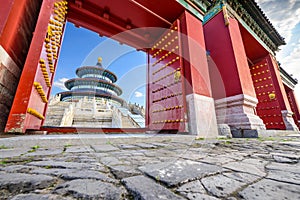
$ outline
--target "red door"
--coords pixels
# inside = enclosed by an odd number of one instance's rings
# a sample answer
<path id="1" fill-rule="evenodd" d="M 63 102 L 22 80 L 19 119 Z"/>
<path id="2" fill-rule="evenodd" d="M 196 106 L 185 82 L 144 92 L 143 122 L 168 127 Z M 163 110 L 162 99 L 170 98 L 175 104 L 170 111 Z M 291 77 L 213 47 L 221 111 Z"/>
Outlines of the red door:
<path id="1" fill-rule="evenodd" d="M 265 58 L 262 61 L 250 67 L 252 79 L 254 84 L 256 95 L 259 102 L 258 102 L 256 110 L 257 110 L 257 114 L 263 121 L 267 129 L 279 129 L 284 130 L 285 128 L 278 99 L 278 94 L 274 85 L 274 81 L 272 79 L 271 70 L 268 62 Z"/>
<path id="2" fill-rule="evenodd" d="M 170 29 L 166 30 L 150 50 L 148 56 L 149 56 L 148 67 L 148 80 L 149 84 L 148 89 L 148 126 L 150 130 L 154 130 L 161 131 L 159 130 L 186 132 L 187 127 L 186 124 L 187 123 L 186 106 L 182 63 L 183 63 L 181 50 L 180 31 L 179 20 L 177 20 Z"/>
<path id="3" fill-rule="evenodd" d="M 22 73 L 18 87 L 5 129 L 6 132 L 24 132 L 29 129 L 39 130 L 43 122 L 51 89 L 53 79 L 61 42 L 62 35 L 64 30 L 65 20 L 65 16 L 67 12 L 67 1 L 63 0 L 44 0 L 42 4 L 35 30 L 30 47 Z"/>

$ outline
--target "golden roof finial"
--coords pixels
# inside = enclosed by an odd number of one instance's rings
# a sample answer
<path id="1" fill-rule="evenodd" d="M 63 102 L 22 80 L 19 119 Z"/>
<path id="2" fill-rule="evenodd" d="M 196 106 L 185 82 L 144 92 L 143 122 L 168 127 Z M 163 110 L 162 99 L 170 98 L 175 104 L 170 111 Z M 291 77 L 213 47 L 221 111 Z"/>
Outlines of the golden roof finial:
<path id="1" fill-rule="evenodd" d="M 98 63 L 102 63 L 102 57 L 98 57 Z"/>

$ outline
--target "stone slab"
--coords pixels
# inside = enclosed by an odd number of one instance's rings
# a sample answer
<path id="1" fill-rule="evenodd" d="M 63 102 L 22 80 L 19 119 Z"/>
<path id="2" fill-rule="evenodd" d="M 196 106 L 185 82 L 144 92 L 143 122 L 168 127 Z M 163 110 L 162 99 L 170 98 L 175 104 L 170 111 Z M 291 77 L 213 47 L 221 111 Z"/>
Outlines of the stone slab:
<path id="1" fill-rule="evenodd" d="M 265 160 L 252 158 L 246 158 L 248 159 L 243 159 L 243 161 L 241 162 L 251 164 L 256 166 L 257 167 L 261 169 L 263 169 L 265 165 L 269 163 L 270 162 Z"/>
<path id="2" fill-rule="evenodd" d="M 204 158 L 205 160 L 206 155 L 201 154 L 197 152 L 192 152 L 188 151 L 188 152 L 183 153 L 179 155 L 180 157 L 180 158 L 192 160 L 196 161 L 201 160 L 202 162 Z"/>
<path id="3" fill-rule="evenodd" d="M 23 149 L 1 149 L 0 152 L 0 159 L 7 158 L 17 157 L 22 155 L 23 154 L 27 153 L 29 149 L 25 148 Z"/>
<path id="4" fill-rule="evenodd" d="M 66 195 L 70 195 L 74 198 L 79 199 L 121 199 L 122 194 L 122 190 L 114 185 L 110 183 L 106 183 L 101 181 L 88 179 L 77 179 L 79 180 L 74 180 L 66 182 L 60 185 L 56 188 L 54 192 L 59 194 Z"/>
<path id="5" fill-rule="evenodd" d="M 169 190 L 152 180 L 143 176 L 133 176 L 135 177 L 131 177 L 123 179 L 122 180 L 122 181 L 127 189 L 133 196 L 134 199 L 146 200 L 151 199 L 156 200 L 154 199 L 168 200 L 172 199 L 173 200 L 179 200 L 183 199 L 183 198 L 175 194 Z"/>
<path id="6" fill-rule="evenodd" d="M 276 162 L 281 163 L 298 163 L 298 160 L 292 159 L 286 157 L 273 155 L 273 158 Z"/>
<path id="7" fill-rule="evenodd" d="M 271 153 L 272 156 L 278 156 L 292 159 L 297 160 L 299 160 L 300 159 L 300 155 L 296 155 L 295 153 Z"/>
<path id="8" fill-rule="evenodd" d="M 60 154 L 63 152 L 63 149 L 59 149 L 55 148 L 57 149 L 37 149 L 36 151 L 28 153 L 27 153 L 23 156 L 48 156 Z"/>
<path id="9" fill-rule="evenodd" d="M 185 193 L 197 193 L 206 194 L 206 192 L 205 188 L 204 188 L 199 180 L 194 181 L 190 182 L 184 184 L 177 189 L 176 191 L 182 193 L 182 192 Z"/>
<path id="10" fill-rule="evenodd" d="M 204 194 L 196 193 L 191 194 L 193 193 L 188 193 L 186 196 L 187 199 L 192 200 L 220 200 L 220 199 L 215 197 Z"/>
<path id="11" fill-rule="evenodd" d="M 264 179 L 260 181 L 249 186 L 245 189 L 240 192 L 239 193 L 239 194 L 243 199 L 248 200 L 286 200 L 284 199 L 290 200 L 294 199 L 292 200 L 300 199 L 300 186 L 298 185 L 284 183 L 271 180 Z"/>
<path id="12" fill-rule="evenodd" d="M 61 195 L 49 194 L 22 194 L 18 195 L 11 199 L 12 200 L 71 200 L 74 198 L 65 197 L 59 196 Z"/>
<path id="13" fill-rule="evenodd" d="M 159 147 L 165 147 L 169 145 L 165 143 L 153 142 L 151 144 L 156 146 Z"/>
<path id="14" fill-rule="evenodd" d="M 118 147 L 124 150 L 131 149 L 137 149 L 138 147 L 134 145 L 128 144 L 121 144 L 117 146 L 120 146 Z"/>
<path id="15" fill-rule="evenodd" d="M 275 162 L 271 163 L 265 167 L 268 170 L 275 170 L 294 173 L 297 173 L 295 174 L 300 173 L 300 163 L 294 164 L 278 163 L 273 163 Z"/>
<path id="16" fill-rule="evenodd" d="M 112 183 L 116 182 L 115 180 L 107 176 L 106 174 L 96 171 L 84 169 L 59 169 L 55 168 L 49 169 L 40 168 L 38 169 L 32 170 L 31 173 L 36 174 L 54 175 L 66 180 L 81 179 L 94 179 L 103 181 L 108 182 L 112 182 Z"/>
<path id="17" fill-rule="evenodd" d="M 85 146 L 71 146 L 66 148 L 65 152 L 68 153 L 83 153 L 94 152 L 94 150 L 88 146 L 87 145 Z"/>
<path id="18" fill-rule="evenodd" d="M 11 193 L 32 191 L 36 189 L 40 189 L 45 188 L 49 186 L 53 183 L 55 179 L 52 177 L 44 175 L 37 175 L 18 173 L 10 173 L 0 172 L 0 189 L 4 189 L 10 191 Z"/>
<path id="19" fill-rule="evenodd" d="M 271 156 L 272 154 L 273 158 L 276 162 L 283 163 L 298 163 L 300 158 L 300 156 L 299 155 L 295 155 L 293 152 L 293 154 L 283 153 L 272 153 Z"/>
<path id="20" fill-rule="evenodd" d="M 105 152 L 115 151 L 119 151 L 120 149 L 116 147 L 112 146 L 114 145 L 108 145 L 104 144 L 102 145 L 93 145 L 91 146 L 94 151 L 98 153 Z"/>
<path id="21" fill-rule="evenodd" d="M 211 164 L 225 164 L 230 162 L 234 162 L 235 160 L 231 158 L 226 156 L 227 155 L 214 155 L 216 156 L 211 155 L 213 156 L 208 156 L 200 160 L 202 162 L 208 163 Z"/>
<path id="22" fill-rule="evenodd" d="M 124 162 L 115 157 L 111 156 L 107 157 L 105 157 L 99 158 L 102 164 L 103 163 L 104 165 L 111 166 L 118 165 L 122 165 L 123 163 Z"/>
<path id="23" fill-rule="evenodd" d="M 143 149 L 154 149 L 158 147 L 152 144 L 142 143 L 136 143 L 135 145 Z"/>
<path id="24" fill-rule="evenodd" d="M 300 148 L 300 142 L 298 141 L 286 141 L 282 142 L 279 142 L 279 145 L 284 145 L 293 147 Z M 300 135 L 299 133 L 298 135 Z"/>
<path id="25" fill-rule="evenodd" d="M 266 178 L 271 179 L 277 181 L 285 182 L 287 183 L 300 185 L 300 171 L 298 173 L 294 173 L 285 171 L 274 170 L 270 170 L 269 172 L 268 170 L 268 174 Z"/>
<path id="26" fill-rule="evenodd" d="M 209 193 L 217 197 L 221 197 L 223 198 L 228 196 L 236 191 L 246 184 L 245 183 L 229 178 L 223 175 L 214 175 L 216 176 L 212 176 L 201 179 L 201 181 L 203 185 Z"/>
<path id="27" fill-rule="evenodd" d="M 198 199 L 205 200 L 216 200 L 218 199 L 212 196 L 207 195 L 205 188 L 204 188 L 199 180 L 197 180 L 195 181 L 189 182 L 185 184 L 184 184 L 177 189 L 176 192 L 190 200 L 200 200 Z"/>
<path id="28" fill-rule="evenodd" d="M 146 165 L 138 168 L 140 170 L 156 180 L 161 182 L 167 185 L 168 187 L 175 186 L 182 183 L 187 182 L 190 180 L 198 179 L 204 177 L 204 176 L 214 174 L 222 171 L 222 168 L 218 166 L 187 160 L 174 160 L 174 162 L 170 162 L 155 164 Z"/>
<path id="29" fill-rule="evenodd" d="M 27 173 L 34 169 L 38 168 L 34 166 L 18 165 L 10 165 L 12 166 L 8 166 L 0 168 L 0 170 L 1 170 L 11 173 Z"/>
<path id="30" fill-rule="evenodd" d="M 266 175 L 266 174 L 263 170 L 263 169 L 256 166 L 252 164 L 239 162 L 231 162 L 233 163 L 228 163 L 222 166 L 225 168 L 232 169 L 230 170 L 236 171 L 243 172 L 259 176 L 261 177 Z"/>
<path id="31" fill-rule="evenodd" d="M 232 179 L 245 183 L 249 184 L 256 181 L 261 178 L 261 177 L 254 175 L 246 173 L 236 172 L 226 172 L 224 173 L 223 174 L 223 175 L 231 179 Z"/>
<path id="32" fill-rule="evenodd" d="M 36 161 L 34 162 L 27 163 L 27 165 L 34 166 L 42 167 L 53 168 L 68 168 L 83 169 L 90 168 L 93 166 L 85 163 L 70 162 L 58 161 Z"/>
<path id="33" fill-rule="evenodd" d="M 133 166 L 119 165 L 115 166 L 110 166 L 110 169 L 113 174 L 117 179 L 121 179 L 133 176 L 140 175 L 141 173 L 141 172 L 136 170 Z"/>

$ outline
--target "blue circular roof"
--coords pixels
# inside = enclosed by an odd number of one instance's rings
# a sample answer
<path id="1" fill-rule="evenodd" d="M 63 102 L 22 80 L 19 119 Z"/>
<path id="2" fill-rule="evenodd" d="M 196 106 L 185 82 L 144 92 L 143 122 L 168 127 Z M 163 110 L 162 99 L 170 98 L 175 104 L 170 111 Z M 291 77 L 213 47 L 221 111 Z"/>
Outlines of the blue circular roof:
<path id="1" fill-rule="evenodd" d="M 95 66 L 82 66 L 84 67 L 77 68 L 76 72 L 77 76 L 81 78 L 83 75 L 88 74 L 96 74 L 104 76 L 110 79 L 113 83 L 117 81 L 117 76 L 112 72 L 101 67 Z"/>
<path id="2" fill-rule="evenodd" d="M 66 81 L 65 84 L 66 88 L 70 90 L 75 86 L 85 85 L 92 86 L 101 87 L 109 89 L 113 91 L 115 91 L 118 96 L 122 94 L 122 89 L 118 86 L 117 85 L 104 80 L 93 78 L 74 78 Z"/>

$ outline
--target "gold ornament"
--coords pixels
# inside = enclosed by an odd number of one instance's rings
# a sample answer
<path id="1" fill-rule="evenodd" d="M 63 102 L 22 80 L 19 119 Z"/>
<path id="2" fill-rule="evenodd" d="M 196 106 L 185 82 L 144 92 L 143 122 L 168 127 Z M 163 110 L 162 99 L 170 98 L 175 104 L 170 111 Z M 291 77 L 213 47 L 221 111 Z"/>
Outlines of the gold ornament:
<path id="1" fill-rule="evenodd" d="M 274 98 L 276 97 L 275 93 L 270 93 L 269 96 L 270 100 L 276 99 Z"/>
<path id="2" fill-rule="evenodd" d="M 181 76 L 181 72 L 180 71 L 176 71 L 174 74 L 174 78 L 175 82 L 178 82 L 180 80 Z"/>
<path id="3" fill-rule="evenodd" d="M 98 63 L 102 63 L 102 57 L 98 57 Z"/>

